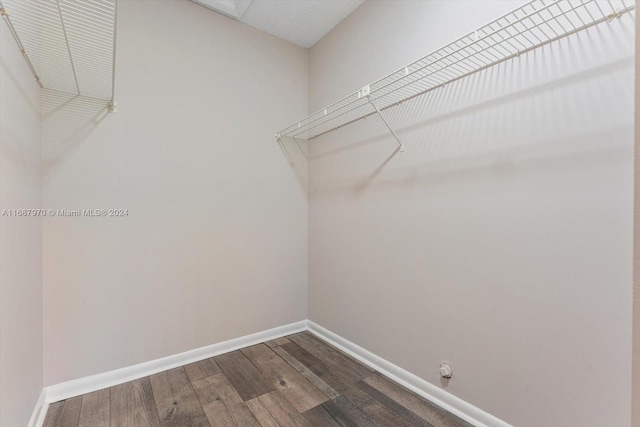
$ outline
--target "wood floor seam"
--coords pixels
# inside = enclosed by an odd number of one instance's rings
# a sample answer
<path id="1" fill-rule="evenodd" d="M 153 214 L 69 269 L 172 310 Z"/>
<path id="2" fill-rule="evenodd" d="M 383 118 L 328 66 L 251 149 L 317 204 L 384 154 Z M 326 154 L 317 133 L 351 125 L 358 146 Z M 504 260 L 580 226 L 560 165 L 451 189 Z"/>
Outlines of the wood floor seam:
<path id="1" fill-rule="evenodd" d="M 379 426 L 470 427 L 471 425 L 366 366 L 310 333 L 305 331 L 243 348 L 111 387 L 51 404 L 45 418 L 44 427 L 176 427 L 257 426 L 266 427 L 317 426 L 321 427 L 344 426 Z"/>

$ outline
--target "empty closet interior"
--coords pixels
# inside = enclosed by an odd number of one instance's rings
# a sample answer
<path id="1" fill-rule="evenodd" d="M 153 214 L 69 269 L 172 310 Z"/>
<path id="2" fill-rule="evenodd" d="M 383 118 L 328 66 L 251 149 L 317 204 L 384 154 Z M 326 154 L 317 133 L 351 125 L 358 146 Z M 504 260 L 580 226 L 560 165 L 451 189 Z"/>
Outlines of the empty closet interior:
<path id="1" fill-rule="evenodd" d="M 636 61 L 635 0 L 0 0 L 0 50 L 0 427 L 65 426 L 363 425 L 617 427 L 640 426 L 640 336 L 634 304 L 635 222 Z"/>

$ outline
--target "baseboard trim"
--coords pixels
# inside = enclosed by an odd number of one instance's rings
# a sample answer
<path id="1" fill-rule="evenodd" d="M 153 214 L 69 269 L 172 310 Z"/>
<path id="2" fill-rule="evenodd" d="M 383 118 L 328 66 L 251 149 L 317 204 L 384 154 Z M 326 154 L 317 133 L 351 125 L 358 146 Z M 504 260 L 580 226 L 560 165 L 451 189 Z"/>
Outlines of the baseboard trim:
<path id="1" fill-rule="evenodd" d="M 49 405 L 46 396 L 46 389 L 43 388 L 39 396 L 28 424 L 28 427 L 39 427 L 43 425 L 44 421 Z"/>
<path id="2" fill-rule="evenodd" d="M 396 365 L 378 356 L 348 340 L 311 321 L 308 321 L 308 329 L 312 333 L 368 366 L 412 391 L 464 420 L 478 427 L 512 427 L 511 425 L 446 391 L 432 384 Z"/>
<path id="3" fill-rule="evenodd" d="M 72 380 L 46 387 L 43 391 L 47 403 L 51 403 L 88 393 L 130 381 L 198 361 L 270 340 L 302 331 L 307 330 L 307 320 L 297 322 L 215 344 L 154 360 L 98 374 Z"/>
<path id="4" fill-rule="evenodd" d="M 512 427 L 511 425 L 444 390 L 315 323 L 308 319 L 185 352 L 111 371 L 61 383 L 43 388 L 29 423 L 29 427 L 42 427 L 49 404 L 55 402 L 120 384 L 160 372 L 284 336 L 307 330 L 368 366 L 419 395 L 466 421 L 478 427 Z"/>

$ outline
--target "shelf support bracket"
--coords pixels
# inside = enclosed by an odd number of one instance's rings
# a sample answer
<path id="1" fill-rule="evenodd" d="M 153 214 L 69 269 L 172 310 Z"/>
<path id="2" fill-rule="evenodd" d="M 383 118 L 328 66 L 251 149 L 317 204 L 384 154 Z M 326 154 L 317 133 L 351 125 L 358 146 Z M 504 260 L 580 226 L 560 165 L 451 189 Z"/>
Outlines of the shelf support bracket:
<path id="1" fill-rule="evenodd" d="M 382 113 L 375 104 L 370 97 L 370 86 L 368 85 L 361 89 L 361 96 L 365 96 L 369 102 L 373 107 L 381 119 L 392 135 L 398 143 L 400 148 L 399 149 L 400 152 L 404 152 L 404 146 L 403 144 L 393 129 L 389 124 Z"/>

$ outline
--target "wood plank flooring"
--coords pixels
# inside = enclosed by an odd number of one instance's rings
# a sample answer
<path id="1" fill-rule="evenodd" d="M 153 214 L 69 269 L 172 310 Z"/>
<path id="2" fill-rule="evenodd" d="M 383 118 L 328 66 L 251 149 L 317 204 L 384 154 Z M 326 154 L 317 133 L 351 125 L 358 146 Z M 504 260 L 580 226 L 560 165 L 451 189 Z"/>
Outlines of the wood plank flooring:
<path id="1" fill-rule="evenodd" d="M 254 426 L 261 427 L 316 426 L 393 426 L 469 427 L 467 423 L 375 372 L 306 331 L 225 354 L 102 390 L 51 404 L 43 427 L 177 427 Z"/>

